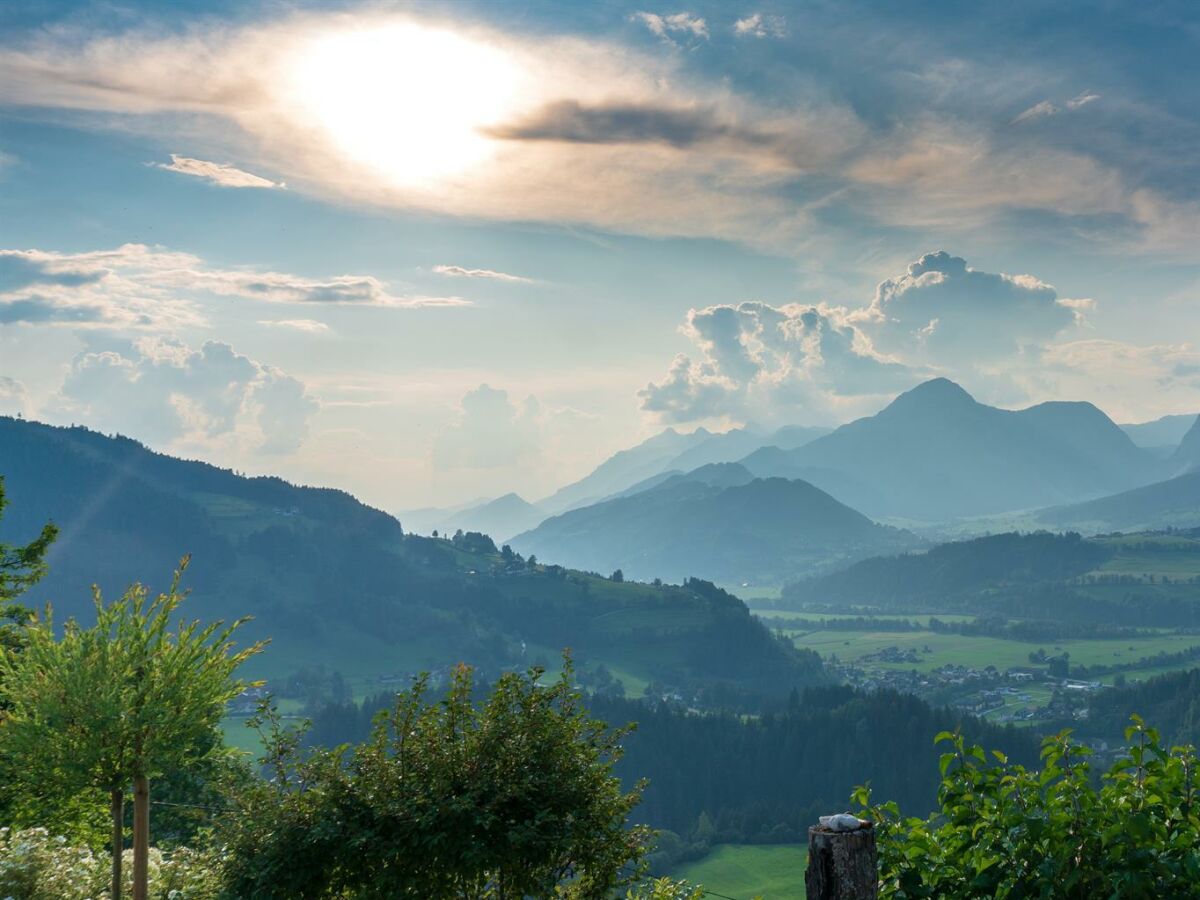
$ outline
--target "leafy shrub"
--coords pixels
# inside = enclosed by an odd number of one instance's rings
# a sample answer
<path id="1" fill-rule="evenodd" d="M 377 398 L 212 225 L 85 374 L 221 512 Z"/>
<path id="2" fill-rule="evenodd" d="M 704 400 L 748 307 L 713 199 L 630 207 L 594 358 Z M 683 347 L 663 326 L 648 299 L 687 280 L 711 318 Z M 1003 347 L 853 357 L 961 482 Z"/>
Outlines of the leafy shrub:
<path id="1" fill-rule="evenodd" d="M 74 845 L 61 836 L 52 836 L 44 827 L 19 830 L 0 828 L 0 897 L 16 900 L 104 900 L 109 897 L 109 879 L 111 872 L 111 858 L 109 854 Z M 149 889 L 152 900 L 212 900 L 218 896 L 217 862 L 208 854 L 185 848 L 166 854 L 152 847 L 149 860 Z M 131 891 L 132 851 L 125 851 L 125 892 Z"/>
<path id="2" fill-rule="evenodd" d="M 882 897 L 969 900 L 988 898 L 1133 898 L 1196 897 L 1200 883 L 1200 811 L 1197 807 L 1196 756 L 1193 747 L 1164 749 L 1157 733 L 1136 717 L 1126 732 L 1127 752 L 1098 779 L 1093 776 L 1089 748 L 1072 742 L 1069 730 L 1043 740 L 1041 770 L 1028 770 L 995 751 L 991 761 L 980 747 L 966 745 L 960 736 L 943 732 L 936 739 L 952 746 L 941 758 L 940 810 L 928 819 L 902 818 L 895 803 L 869 808 L 869 790 L 860 787 L 855 796 L 878 824 Z"/>
<path id="3" fill-rule="evenodd" d="M 230 819 L 223 836 L 229 853 L 225 875 L 229 895 L 267 900 L 325 900 L 329 898 L 439 898 L 540 897 L 607 898 L 633 881 L 651 836 L 645 828 L 629 828 L 627 818 L 640 797 L 640 787 L 625 793 L 612 771 L 626 729 L 611 731 L 583 711 L 567 658 L 561 679 L 544 685 L 536 668 L 527 676 L 504 674 L 484 704 L 472 703 L 470 670 L 460 666 L 443 701 L 426 700 L 424 679 L 397 697 L 393 709 L 380 713 L 370 740 L 356 747 L 313 751 L 306 759 L 297 755 L 300 737 L 272 720 L 265 761 L 272 777 L 235 798 L 239 813 Z"/>

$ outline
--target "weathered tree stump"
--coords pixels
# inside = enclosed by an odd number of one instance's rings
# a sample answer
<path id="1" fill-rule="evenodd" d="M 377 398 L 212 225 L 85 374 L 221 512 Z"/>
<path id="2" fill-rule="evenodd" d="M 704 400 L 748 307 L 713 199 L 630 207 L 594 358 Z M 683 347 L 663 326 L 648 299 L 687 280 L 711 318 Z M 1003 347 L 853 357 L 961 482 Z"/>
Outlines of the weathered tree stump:
<path id="1" fill-rule="evenodd" d="M 861 828 L 853 831 L 837 832 L 820 825 L 809 828 L 809 854 L 805 880 L 808 900 L 875 900 L 878 896 L 878 870 L 874 826 L 866 822 Z"/>

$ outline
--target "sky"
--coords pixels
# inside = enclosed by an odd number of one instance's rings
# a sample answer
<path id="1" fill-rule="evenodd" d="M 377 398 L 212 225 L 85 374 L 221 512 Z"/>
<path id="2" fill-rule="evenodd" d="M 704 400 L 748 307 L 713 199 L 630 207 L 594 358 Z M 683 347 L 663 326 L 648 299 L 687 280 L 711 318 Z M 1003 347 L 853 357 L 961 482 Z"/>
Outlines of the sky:
<path id="1" fill-rule="evenodd" d="M 877 411 L 897 393 L 935 375 L 954 378 L 982 401 L 1013 408 L 1056 399 L 1092 401 L 1122 423 L 1200 409 L 1200 10 L 1191 2 L 985 4 L 865 2 L 725 3 L 566 2 L 330 3 L 33 1 L 0 6 L 0 412 L 132 436 L 154 448 L 240 470 L 346 489 L 386 510 L 453 505 L 515 491 L 534 501 L 658 430 L 838 423 Z"/>

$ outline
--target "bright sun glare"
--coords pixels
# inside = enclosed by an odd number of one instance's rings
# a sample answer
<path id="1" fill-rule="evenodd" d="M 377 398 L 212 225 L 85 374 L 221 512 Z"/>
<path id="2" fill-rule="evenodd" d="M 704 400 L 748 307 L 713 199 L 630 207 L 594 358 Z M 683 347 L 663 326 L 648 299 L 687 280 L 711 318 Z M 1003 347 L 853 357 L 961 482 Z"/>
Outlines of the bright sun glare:
<path id="1" fill-rule="evenodd" d="M 299 52 L 292 73 L 292 86 L 301 109 L 327 131 L 334 144 L 351 159 L 370 166 L 394 183 L 409 186 L 426 185 L 475 165 L 490 156 L 495 143 L 483 130 L 511 113 L 522 75 L 511 57 L 500 49 L 445 31 L 404 22 L 340 32 L 316 38 Z"/>

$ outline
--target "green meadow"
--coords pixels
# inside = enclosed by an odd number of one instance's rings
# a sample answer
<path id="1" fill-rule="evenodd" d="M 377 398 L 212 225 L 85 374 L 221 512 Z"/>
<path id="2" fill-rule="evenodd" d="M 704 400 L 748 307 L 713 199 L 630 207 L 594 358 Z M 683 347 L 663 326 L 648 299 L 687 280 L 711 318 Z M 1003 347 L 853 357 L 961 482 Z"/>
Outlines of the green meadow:
<path id="1" fill-rule="evenodd" d="M 708 891 L 736 900 L 750 900 L 756 896 L 766 900 L 798 900 L 805 897 L 804 872 L 807 862 L 807 848 L 795 845 L 745 845 L 719 844 L 704 859 L 682 865 L 670 874 L 674 877 L 684 879 L 693 884 L 702 886 Z"/>
<path id="2" fill-rule="evenodd" d="M 796 646 L 814 650 L 824 657 L 835 655 L 843 662 L 853 661 L 888 647 L 914 650 L 919 658 L 917 663 L 873 663 L 881 667 L 904 670 L 930 671 L 946 664 L 983 668 L 990 664 L 1001 670 L 1016 666 L 1029 665 L 1029 653 L 1043 648 L 1050 656 L 1069 651 L 1071 664 L 1089 666 L 1128 663 L 1163 653 L 1175 653 L 1200 644 L 1200 634 L 1164 634 L 1141 638 L 1064 640 L 1036 643 L 989 637 L 950 634 L 927 631 L 895 632 L 804 630 L 786 631 Z"/>

